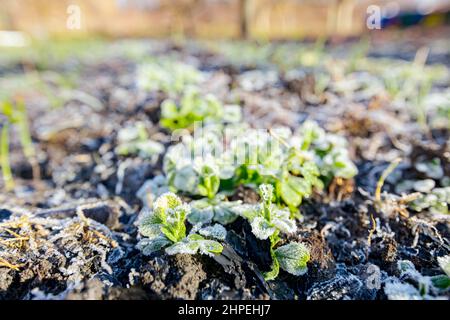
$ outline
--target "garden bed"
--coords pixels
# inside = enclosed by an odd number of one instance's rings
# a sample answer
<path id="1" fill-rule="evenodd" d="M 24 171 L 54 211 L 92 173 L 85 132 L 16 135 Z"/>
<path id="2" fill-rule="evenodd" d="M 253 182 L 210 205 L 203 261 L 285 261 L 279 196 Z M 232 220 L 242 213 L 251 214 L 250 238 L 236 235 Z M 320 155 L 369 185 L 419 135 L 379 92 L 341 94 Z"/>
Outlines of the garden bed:
<path id="1" fill-rule="evenodd" d="M 12 121 L 5 111 L 2 120 L 9 125 L 8 157 L 13 180 L 3 175 L 3 190 L 0 195 L 0 299 L 371 299 L 449 299 L 447 258 L 450 253 L 448 202 L 450 197 L 449 73 L 447 40 L 427 39 L 431 51 L 408 42 L 395 45 L 409 49 L 413 60 L 396 58 L 362 42 L 337 45 L 286 43 L 259 45 L 252 43 L 179 43 L 147 41 L 125 41 L 86 46 L 77 56 L 38 49 L 19 58 L 1 57 L 2 102 L 12 104 L 15 111 L 22 102 L 26 107 L 26 122 Z M 280 231 L 280 239 L 265 238 L 255 232 L 254 221 L 237 208 L 229 222 L 213 218 L 227 230 L 218 254 L 167 254 L 167 248 L 145 253 L 141 242 L 150 237 L 143 231 L 143 216 L 155 209 L 155 200 L 167 191 L 175 192 L 194 212 L 201 198 L 210 201 L 223 194 L 218 206 L 233 203 L 260 208 L 262 184 L 274 185 L 274 209 L 290 213 L 289 222 L 294 224 L 289 232 Z M 227 126 L 245 123 L 246 131 L 235 140 L 237 144 L 259 129 L 272 129 L 264 134 L 280 143 L 281 158 L 305 142 L 307 134 L 313 135 L 298 162 L 276 176 L 285 164 L 258 162 L 256 167 L 234 166 L 230 177 L 195 172 L 194 187 L 180 166 L 185 159 L 175 152 L 180 132 L 190 137 L 195 120 Z M 308 251 L 305 272 L 291 272 L 282 266 L 275 278 L 269 280 L 276 249 L 291 243 L 302 244 Z M 290 195 L 284 188 L 285 178 L 306 180 L 312 190 Z M 28 123 L 32 141 L 27 154 L 22 123 Z M 305 162 L 317 166 L 319 172 L 309 180 Z M 184 221 L 188 233 L 195 233 L 195 223 Z M 219 179 L 218 189 L 211 188 L 211 177 Z M 262 170 L 275 170 L 276 179 L 264 174 Z M 204 168 L 217 158 L 204 158 Z"/>

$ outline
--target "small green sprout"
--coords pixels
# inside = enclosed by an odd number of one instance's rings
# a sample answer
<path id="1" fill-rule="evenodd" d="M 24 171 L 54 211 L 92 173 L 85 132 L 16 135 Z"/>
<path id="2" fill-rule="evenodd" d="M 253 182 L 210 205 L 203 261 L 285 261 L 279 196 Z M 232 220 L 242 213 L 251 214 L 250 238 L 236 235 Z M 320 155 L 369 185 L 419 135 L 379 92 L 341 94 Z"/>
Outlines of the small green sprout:
<path id="1" fill-rule="evenodd" d="M 194 254 L 199 253 L 212 256 L 222 252 L 223 246 L 218 242 L 207 238 L 201 234 L 208 236 L 213 237 L 219 234 L 218 237 L 223 238 L 223 232 L 208 232 L 204 230 L 199 230 L 200 234 L 192 233 L 186 236 L 186 228 L 185 221 L 191 210 L 190 206 L 184 203 L 174 194 L 169 192 L 162 195 L 155 201 L 153 210 L 145 209 L 144 213 L 139 226 L 139 231 L 145 238 L 140 241 L 138 246 L 144 254 L 149 255 L 164 248 L 166 253 L 170 255 L 182 253 L 187 254 Z"/>
<path id="2" fill-rule="evenodd" d="M 289 234 L 295 232 L 297 228 L 295 220 L 291 219 L 289 210 L 278 208 L 272 201 L 274 198 L 274 189 L 272 185 L 264 184 L 259 186 L 262 202 L 258 205 L 243 205 L 242 209 L 239 211 L 240 215 L 249 221 L 252 228 L 252 231 L 258 239 L 265 240 L 271 237 L 271 241 L 277 239 L 280 232 L 282 233 Z"/>
<path id="3" fill-rule="evenodd" d="M 430 278 L 434 286 L 442 290 L 446 290 L 450 289 L 450 255 L 442 257 L 439 257 L 438 260 L 439 265 L 444 272 L 446 274 L 438 275 Z"/>
<path id="4" fill-rule="evenodd" d="M 146 90 L 155 91 L 159 90 L 168 94 L 175 94 L 180 93 L 188 86 L 197 85 L 202 81 L 204 77 L 202 73 L 194 67 L 190 65 L 174 61 L 171 59 L 160 59 L 147 62 L 139 66 L 137 73 L 137 83 L 139 87 Z"/>
<path id="5" fill-rule="evenodd" d="M 288 128 L 275 128 L 269 132 L 236 125 L 219 128 L 213 125 L 205 126 L 201 135 L 193 137 L 189 136 L 180 143 L 169 148 L 164 158 L 164 171 L 167 176 L 169 185 L 173 191 L 181 191 L 191 195 L 200 195 L 212 199 L 218 192 L 231 190 L 241 184 L 255 188 L 262 183 L 275 185 L 275 201 L 280 204 L 284 203 L 295 213 L 302 200 L 310 196 L 314 190 L 320 190 L 335 177 L 350 179 L 357 173 L 356 167 L 350 159 L 346 147 L 346 141 L 339 136 L 327 134 L 314 123 L 307 123 L 294 136 Z M 225 138 L 221 136 L 225 132 Z"/>
<path id="6" fill-rule="evenodd" d="M 444 272 L 445 274 L 432 277 L 431 279 L 434 286 L 442 290 L 445 290 L 450 289 L 450 255 L 446 255 L 448 256 L 438 257 L 438 261 L 439 265 Z"/>
<path id="7" fill-rule="evenodd" d="M 180 143 L 170 147 L 164 157 L 163 168 L 166 175 L 169 187 L 174 191 L 181 191 L 193 195 L 200 195 L 212 199 L 219 190 L 221 181 L 232 178 L 235 170 L 234 166 L 226 162 L 220 155 L 214 156 L 214 150 L 219 150 L 221 142 L 220 138 L 214 131 L 207 131 L 196 140 L 189 136 Z"/>
<path id="8" fill-rule="evenodd" d="M 30 132 L 26 107 L 22 100 L 18 99 L 15 104 L 9 101 L 3 101 L 0 111 L 6 118 L 7 124 L 4 124 L 2 128 L 2 139 L 1 143 L 2 147 L 2 169 L 6 187 L 7 189 L 11 189 L 13 186 L 13 180 L 11 170 L 9 163 L 9 133 L 5 130 L 9 130 L 12 125 L 16 126 L 19 133 L 19 137 L 24 155 L 32 166 L 34 178 L 39 176 L 39 168 L 37 163 L 35 150 L 32 141 Z"/>
<path id="9" fill-rule="evenodd" d="M 270 271 L 264 274 L 266 280 L 273 280 L 278 276 L 280 268 L 294 275 L 302 275 L 307 272 L 306 264 L 310 258 L 309 251 L 303 244 L 292 242 L 280 247 L 276 248 L 276 246 L 281 240 L 280 234 L 289 234 L 294 233 L 297 229 L 295 220 L 291 218 L 289 210 L 278 208 L 272 201 L 274 197 L 274 189 L 272 185 L 263 184 L 259 186 L 262 202 L 258 205 L 254 206 L 248 205 L 242 205 L 238 211 L 240 215 L 249 221 L 252 229 L 252 233 L 260 240 L 270 239 L 270 251 L 272 259 L 272 266 Z"/>
<path id="10" fill-rule="evenodd" d="M 192 129 L 193 124 L 197 122 L 219 121 L 223 120 L 224 114 L 224 107 L 220 101 L 215 96 L 211 94 L 202 95 L 197 88 L 189 87 L 184 92 L 184 93 L 178 105 L 173 99 L 168 99 L 163 102 L 161 106 L 161 116 L 160 125 L 163 127 L 172 131 L 178 129 Z"/>
<path id="11" fill-rule="evenodd" d="M 450 187 L 446 187 L 442 188 L 433 188 L 430 192 L 426 193 L 422 193 L 421 196 L 409 204 L 412 209 L 418 212 L 420 212 L 424 210 L 428 210 L 433 213 L 440 214 L 449 214 L 448 207 L 450 203 Z"/>
<path id="12" fill-rule="evenodd" d="M 319 179 L 320 173 L 315 162 L 305 157 L 305 155 L 295 148 L 291 148 L 288 152 L 289 155 L 283 165 L 279 178 L 276 182 L 277 193 L 280 194 L 281 198 L 289 207 L 294 208 L 298 207 L 301 203 L 303 198 L 312 194 L 314 188 L 323 189 L 323 182 Z"/>
<path id="13" fill-rule="evenodd" d="M 441 294 L 446 293 L 450 288 L 450 256 L 438 257 L 438 263 L 445 274 L 434 276 L 429 276 L 423 275 L 417 270 L 412 262 L 407 260 L 401 260 L 397 262 L 397 267 L 400 274 L 400 279 L 405 280 L 410 280 L 409 283 L 400 282 L 396 277 L 387 280 L 385 286 L 385 292 L 389 299 L 397 300 L 402 299 L 414 300 L 421 299 L 440 299 L 444 298 Z"/>
<path id="14" fill-rule="evenodd" d="M 143 202 L 144 206 L 149 207 L 147 208 L 152 208 L 154 203 L 158 197 L 165 193 L 169 192 L 169 188 L 167 184 L 167 180 L 165 176 L 161 175 L 157 175 L 151 179 L 146 181 L 139 189 L 135 195 Z"/>
<path id="15" fill-rule="evenodd" d="M 14 181 L 10 165 L 9 152 L 9 124 L 4 123 L 1 130 L 0 151 L 0 161 L 2 170 L 2 174 L 6 190 L 12 190 L 14 187 Z"/>
<path id="16" fill-rule="evenodd" d="M 143 158 L 147 158 L 151 159 L 153 163 L 157 161 L 158 156 L 164 151 L 164 147 L 161 143 L 154 141 L 150 139 L 146 130 L 145 125 L 141 122 L 137 122 L 134 126 L 121 129 L 118 134 L 118 145 L 116 148 L 116 153 L 122 156 L 138 155 Z"/>
<path id="17" fill-rule="evenodd" d="M 236 212 L 237 208 L 241 205 L 241 201 L 226 201 L 224 194 L 219 193 L 213 198 L 205 198 L 198 200 L 193 201 L 190 203 L 192 210 L 191 214 L 188 216 L 188 220 L 192 225 L 201 224 L 207 224 L 212 222 L 212 221 L 220 223 L 222 225 L 226 225 L 235 221 L 238 216 Z"/>

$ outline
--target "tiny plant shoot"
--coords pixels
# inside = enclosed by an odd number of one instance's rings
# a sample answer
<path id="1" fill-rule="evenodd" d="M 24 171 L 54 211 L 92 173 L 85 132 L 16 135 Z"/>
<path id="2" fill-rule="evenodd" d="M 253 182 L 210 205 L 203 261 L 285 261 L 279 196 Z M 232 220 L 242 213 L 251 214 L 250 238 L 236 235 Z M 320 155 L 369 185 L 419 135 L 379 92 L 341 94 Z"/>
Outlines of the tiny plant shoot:
<path id="1" fill-rule="evenodd" d="M 305 274 L 308 270 L 306 265 L 310 258 L 309 250 L 302 244 L 296 242 L 292 242 L 277 248 L 277 246 L 281 240 L 281 234 L 290 234 L 295 232 L 297 228 L 295 219 L 290 218 L 290 212 L 286 209 L 279 209 L 272 201 L 274 198 L 274 189 L 272 185 L 267 185 L 263 184 L 259 188 L 261 196 L 261 204 L 254 206 L 244 205 L 239 212 L 241 216 L 248 220 L 251 225 L 253 234 L 260 240 L 270 239 L 270 252 L 272 259 L 272 263 L 271 270 L 264 274 L 266 280 L 273 280 L 278 276 L 280 268 L 291 274 L 298 276 Z"/>
<path id="2" fill-rule="evenodd" d="M 194 254 L 199 253 L 212 256 L 222 253 L 223 247 L 218 241 L 207 239 L 213 237 L 224 239 L 223 232 L 208 232 L 208 229 L 203 229 L 198 231 L 199 233 L 186 234 L 186 219 L 192 210 L 188 204 L 183 204 L 181 200 L 174 194 L 169 192 L 160 196 L 155 202 L 153 211 L 145 209 L 139 228 L 141 235 L 145 237 L 138 245 L 145 255 L 149 255 L 165 248 L 165 252 L 170 255 L 179 254 Z M 221 225 L 216 227 L 222 230 L 226 233 Z"/>
<path id="3" fill-rule="evenodd" d="M 14 182 L 11 170 L 9 156 L 9 124 L 5 123 L 2 127 L 1 131 L 0 152 L 0 161 L 2 170 L 2 174 L 6 190 L 12 190 L 14 187 Z"/>
<path id="4" fill-rule="evenodd" d="M 11 101 L 3 101 L 1 108 L 1 113 L 6 117 L 8 124 L 1 129 L 3 130 L 10 129 L 10 124 L 15 126 L 17 128 L 23 152 L 32 167 L 34 177 L 37 178 L 40 176 L 40 170 L 36 159 L 36 155 L 31 136 L 29 126 L 27 112 L 25 104 L 21 99 L 17 99 L 14 105 Z M 9 176 L 10 181 L 12 181 L 11 171 L 7 162 L 9 163 L 9 158 L 7 161 L 6 157 L 9 157 L 9 139 L 7 133 L 2 132 L 2 167 L 4 167 L 3 171 L 6 171 L 6 175 Z M 9 186 L 7 186 L 8 190 L 12 186 L 12 182 L 8 182 Z M 8 147 L 5 145 L 8 144 Z"/>

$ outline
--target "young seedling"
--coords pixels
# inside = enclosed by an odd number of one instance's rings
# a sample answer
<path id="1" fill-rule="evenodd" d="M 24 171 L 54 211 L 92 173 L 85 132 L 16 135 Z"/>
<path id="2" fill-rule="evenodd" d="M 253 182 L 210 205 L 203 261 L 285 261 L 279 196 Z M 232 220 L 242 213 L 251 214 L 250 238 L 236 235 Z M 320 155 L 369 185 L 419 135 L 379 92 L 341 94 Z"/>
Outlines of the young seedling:
<path id="1" fill-rule="evenodd" d="M 202 73 L 191 65 L 186 64 L 174 61 L 171 59 L 161 59 L 147 62 L 139 66 L 137 73 L 137 83 L 139 87 L 146 90 L 155 91 L 159 90 L 167 94 L 172 95 L 180 93 L 188 86 L 196 85 L 202 81 L 204 77 Z"/>
<path id="2" fill-rule="evenodd" d="M 3 180 L 5 185 L 6 190 L 9 191 L 14 188 L 14 182 L 10 165 L 9 152 L 9 124 L 4 122 L 1 129 L 0 152 L 0 160 L 2 171 Z"/>
<path id="3" fill-rule="evenodd" d="M 350 179 L 357 173 L 356 167 L 349 158 L 345 140 L 338 136 L 327 134 L 314 123 L 306 123 L 294 137 L 288 128 L 277 128 L 269 132 L 249 128 L 244 125 L 227 126 L 219 129 L 213 125 L 204 126 L 202 137 L 194 139 L 190 136 L 181 143 L 170 147 L 164 158 L 164 171 L 167 176 L 169 185 L 173 191 L 181 191 L 191 195 L 200 195 L 212 199 L 217 192 L 231 190 L 242 184 L 255 188 L 260 184 L 267 183 L 275 186 L 276 203 L 287 205 L 294 214 L 304 198 L 309 197 L 315 189 L 320 190 L 335 177 Z M 227 132 L 225 140 L 221 136 L 222 132 Z"/>
<path id="4" fill-rule="evenodd" d="M 219 100 L 214 95 L 210 94 L 203 96 L 200 93 L 197 88 L 190 87 L 185 90 L 179 104 L 177 104 L 174 100 L 170 99 L 164 101 L 161 106 L 161 116 L 160 125 L 163 127 L 172 131 L 178 129 L 191 129 L 195 122 L 213 121 L 220 121 L 224 112 L 223 106 Z"/>
<path id="5" fill-rule="evenodd" d="M 291 234 L 297 230 L 296 222 L 291 217 L 289 210 L 278 208 L 272 201 L 274 197 L 274 189 L 272 185 L 263 184 L 259 188 L 261 196 L 261 203 L 255 206 L 247 205 L 243 205 L 238 211 L 240 215 L 249 221 L 252 229 L 252 233 L 260 240 L 270 240 L 270 252 L 272 259 L 272 266 L 270 271 L 264 274 L 265 280 L 273 280 L 278 276 L 280 267 L 284 270 L 294 275 L 302 275 L 307 272 L 306 264 L 310 258 L 309 251 L 303 244 L 292 242 L 280 247 L 276 248 L 277 245 L 281 240 L 280 234 Z"/>
<path id="6" fill-rule="evenodd" d="M 429 192 L 420 194 L 418 198 L 409 204 L 412 209 L 418 212 L 420 212 L 424 210 L 428 210 L 433 213 L 442 214 L 449 214 L 448 207 L 450 204 L 450 187 L 446 187 L 444 188 L 434 188 Z"/>
<path id="7" fill-rule="evenodd" d="M 396 278 L 388 279 L 385 284 L 385 292 L 389 299 L 395 299 L 393 300 L 404 299 L 413 300 L 424 299 L 428 300 L 435 299 L 441 299 L 445 297 L 439 296 L 450 289 L 449 264 L 450 261 L 449 256 L 438 257 L 438 263 L 445 274 L 434 276 L 429 276 L 423 275 L 419 272 L 411 261 L 405 260 L 401 260 L 397 262 L 397 267 L 400 274 L 400 279 L 405 282 L 401 282 Z"/>
<path id="8" fill-rule="evenodd" d="M 5 115 L 9 123 L 16 126 L 18 130 L 23 152 L 25 156 L 31 165 L 33 172 L 33 177 L 37 180 L 40 176 L 40 171 L 39 166 L 37 162 L 35 150 L 32 141 L 30 132 L 26 107 L 24 103 L 21 99 L 17 99 L 14 105 L 9 101 L 4 101 L 2 105 L 1 113 Z"/>
<path id="9" fill-rule="evenodd" d="M 238 216 L 236 212 L 240 205 L 241 205 L 241 201 L 226 201 L 224 194 L 219 193 L 213 198 L 205 198 L 198 200 L 193 201 L 190 203 L 192 210 L 191 214 L 188 216 L 188 220 L 191 224 L 195 225 L 200 224 L 200 225 L 207 224 L 211 223 L 212 221 L 220 223 L 222 225 L 226 225 L 235 221 Z"/>
<path id="10" fill-rule="evenodd" d="M 145 125 L 141 122 L 137 122 L 134 126 L 127 127 L 120 130 L 118 134 L 118 145 L 116 148 L 116 153 L 122 156 L 128 156 L 137 155 L 146 159 L 150 159 L 153 164 L 157 161 L 159 155 L 164 151 L 164 147 L 161 143 L 151 140 L 148 135 Z"/>
<path id="11" fill-rule="evenodd" d="M 216 232 L 206 233 L 200 229 L 199 234 L 193 233 L 186 235 L 186 228 L 185 221 L 191 210 L 190 206 L 184 203 L 174 194 L 169 192 L 162 195 L 156 200 L 153 210 L 145 209 L 139 228 L 140 233 L 145 237 L 138 245 L 145 255 L 149 255 L 164 248 L 166 253 L 170 255 L 182 253 L 187 254 L 194 254 L 199 253 L 211 256 L 222 253 L 223 247 L 219 242 L 206 238 L 202 233 L 212 237 L 218 234 Z M 223 234 L 219 234 L 221 239 Z"/>
<path id="12" fill-rule="evenodd" d="M 442 290 L 446 290 L 450 289 L 450 255 L 446 255 L 448 256 L 438 257 L 438 261 L 439 265 L 444 272 L 444 274 L 442 275 L 438 275 L 431 278 L 433 285 L 438 288 Z"/>

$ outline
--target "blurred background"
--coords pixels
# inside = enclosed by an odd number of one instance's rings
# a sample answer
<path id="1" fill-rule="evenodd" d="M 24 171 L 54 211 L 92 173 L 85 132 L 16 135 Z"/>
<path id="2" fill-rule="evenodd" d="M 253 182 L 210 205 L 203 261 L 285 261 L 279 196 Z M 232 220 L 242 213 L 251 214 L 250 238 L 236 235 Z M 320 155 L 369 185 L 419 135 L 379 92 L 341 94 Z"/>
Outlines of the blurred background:
<path id="1" fill-rule="evenodd" d="M 0 4 L 0 30 L 15 31 L 22 31 L 34 37 L 41 38 L 52 36 L 75 36 L 98 35 L 112 37 L 164 37 L 173 36 L 182 37 L 215 38 L 288 39 L 302 39 L 322 37 L 355 37 L 371 31 L 367 26 L 368 8 L 372 5 L 379 6 L 382 28 L 401 28 L 418 25 L 422 28 L 442 28 L 449 23 L 450 0 L 411 0 L 395 1 L 373 0 L 94 0 L 2 0 Z M 68 8 L 74 4 L 79 10 L 81 21 L 80 28 L 67 28 L 68 15 L 73 12 Z"/>

